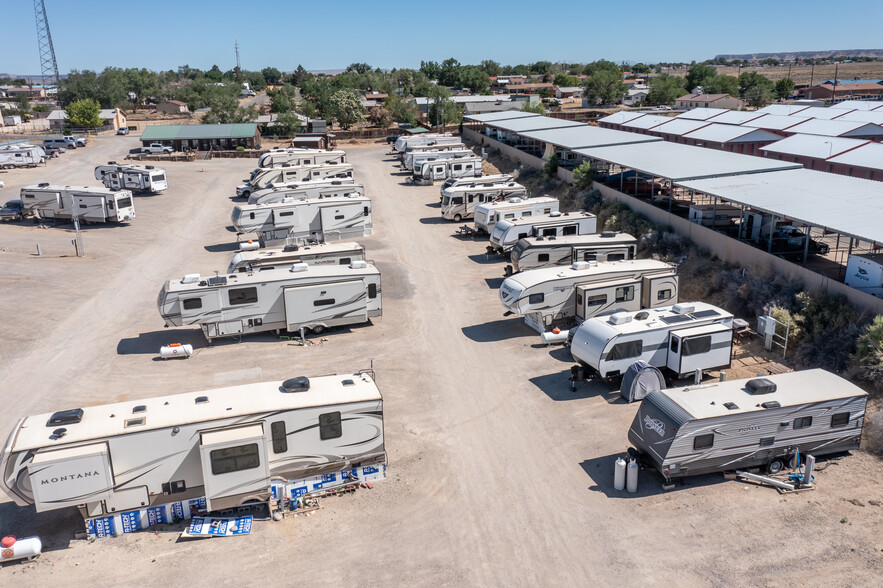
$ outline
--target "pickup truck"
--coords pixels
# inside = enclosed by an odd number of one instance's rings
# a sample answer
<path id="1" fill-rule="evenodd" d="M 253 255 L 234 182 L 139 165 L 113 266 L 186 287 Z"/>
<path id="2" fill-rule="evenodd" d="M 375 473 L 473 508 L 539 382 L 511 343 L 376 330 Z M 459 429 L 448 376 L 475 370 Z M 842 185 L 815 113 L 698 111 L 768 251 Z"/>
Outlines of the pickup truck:
<path id="1" fill-rule="evenodd" d="M 142 153 L 155 154 L 173 153 L 174 149 L 170 146 L 164 145 L 160 143 L 152 143 L 148 146 L 142 147 L 141 151 Z"/>
<path id="2" fill-rule="evenodd" d="M 806 245 L 807 236 L 802 230 L 790 225 L 775 227 L 772 237 L 772 243 L 765 237 L 761 239 L 760 245 L 762 249 L 768 250 L 773 254 L 788 259 L 802 259 Z M 828 244 L 810 239 L 808 250 L 809 254 L 827 255 L 830 249 Z"/>
<path id="3" fill-rule="evenodd" d="M 6 202 L 0 211 L 0 221 L 21 221 L 24 217 L 24 212 L 22 200 L 11 200 Z"/>
<path id="4" fill-rule="evenodd" d="M 87 140 L 85 137 L 69 136 L 63 136 L 64 140 L 73 141 L 77 147 L 85 147 L 87 144 Z"/>

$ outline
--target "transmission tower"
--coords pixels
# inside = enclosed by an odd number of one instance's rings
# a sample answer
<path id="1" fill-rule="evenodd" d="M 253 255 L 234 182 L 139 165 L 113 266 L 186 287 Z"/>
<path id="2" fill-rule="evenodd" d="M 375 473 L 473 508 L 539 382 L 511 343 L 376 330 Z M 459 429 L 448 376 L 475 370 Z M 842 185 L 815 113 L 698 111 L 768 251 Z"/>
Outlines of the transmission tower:
<path id="1" fill-rule="evenodd" d="M 44 86 L 49 85 L 57 84 L 59 79 L 58 68 L 57 64 L 46 13 L 45 5 L 43 0 L 34 0 L 34 8 L 36 20 L 41 66 L 42 77 Z"/>

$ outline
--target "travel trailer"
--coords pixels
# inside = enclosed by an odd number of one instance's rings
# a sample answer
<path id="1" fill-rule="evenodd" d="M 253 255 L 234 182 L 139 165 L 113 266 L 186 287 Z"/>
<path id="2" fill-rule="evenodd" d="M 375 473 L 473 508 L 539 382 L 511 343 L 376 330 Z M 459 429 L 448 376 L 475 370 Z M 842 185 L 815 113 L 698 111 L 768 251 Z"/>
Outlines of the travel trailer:
<path id="1" fill-rule="evenodd" d="M 441 152 L 455 150 L 459 151 L 467 149 L 466 145 L 461 142 L 452 143 L 438 144 L 434 143 L 422 145 L 414 145 L 409 147 L 406 153 L 413 156 L 420 153 L 433 152 Z"/>
<path id="2" fill-rule="evenodd" d="M 817 457 L 857 449 L 860 445 L 868 394 L 847 380 L 819 368 L 754 378 L 652 391 L 643 400 L 629 429 L 628 438 L 645 464 L 659 470 L 667 483 L 676 478 L 718 472 L 761 467 L 772 475 L 795 463 L 798 454 Z"/>
<path id="3" fill-rule="evenodd" d="M 149 527 L 151 522 L 173 522 L 173 518 L 190 518 L 188 502 L 204 498 L 204 510 L 215 511 L 270 499 L 275 481 L 282 484 L 368 466 L 385 470 L 382 397 L 369 370 L 353 374 L 294 378 L 63 410 L 19 419 L 7 439 L 0 463 L 3 489 L 20 506 L 35 505 L 37 513 L 76 506 L 86 520 L 109 515 L 126 517 L 127 529 L 117 528 L 118 533 Z M 161 506 L 178 504 L 171 512 Z"/>
<path id="4" fill-rule="evenodd" d="M 348 265 L 353 261 L 365 260 L 365 250 L 363 246 L 357 243 L 345 242 L 337 243 L 320 243 L 308 245 L 293 245 L 281 247 L 256 249 L 237 252 L 233 257 L 227 270 L 228 274 L 267 270 L 282 267 L 289 267 L 295 263 L 306 263 L 310 265 Z"/>
<path id="5" fill-rule="evenodd" d="M 665 369 L 678 377 L 698 371 L 729 368 L 732 348 L 733 315 L 724 310 L 702 302 L 676 304 L 669 307 L 617 313 L 587 320 L 572 332 L 571 351 L 574 360 L 590 372 L 585 376 L 612 379 L 621 376 L 632 363 L 641 360 L 654 367 Z"/>
<path id="6" fill-rule="evenodd" d="M 442 134 L 434 133 L 425 133 L 417 135 L 404 135 L 399 137 L 396 141 L 393 147 L 396 152 L 402 153 L 418 145 L 436 145 L 456 143 L 462 142 L 461 138 L 453 136 L 449 133 Z"/>
<path id="7" fill-rule="evenodd" d="M 507 313 L 523 315 L 527 324 L 542 334 L 550 326 L 584 321 L 595 316 L 630 310 L 666 306 L 677 302 L 679 287 L 676 265 L 650 259 L 602 263 L 578 261 L 567 267 L 552 267 L 521 272 L 504 280 L 500 288 L 500 299 Z"/>
<path id="8" fill-rule="evenodd" d="M 342 178 L 351 178 L 353 174 L 353 168 L 351 164 L 345 163 L 327 163 L 318 165 L 296 166 L 285 166 L 255 170 L 251 179 L 246 183 L 236 187 L 236 193 L 237 197 L 248 197 L 253 192 L 273 186 L 295 182 L 304 182 Z"/>
<path id="9" fill-rule="evenodd" d="M 498 220 L 495 224 L 490 236 L 490 244 L 496 250 L 508 255 L 519 239 L 532 236 L 544 236 L 542 237 L 595 234 L 597 227 L 597 220 L 596 216 L 587 212 L 573 212 L 567 213 L 553 212 L 541 215 L 526 215 L 523 210 L 520 218 Z"/>
<path id="10" fill-rule="evenodd" d="M 97 166 L 94 173 L 96 179 L 102 181 L 105 187 L 113 190 L 126 189 L 135 192 L 147 192 L 158 193 L 169 188 L 165 170 L 157 168 L 151 165 L 123 165 L 108 161 L 108 165 Z"/>
<path id="11" fill-rule="evenodd" d="M 693 204 L 689 206 L 688 216 L 688 220 L 706 227 L 718 230 L 725 230 L 736 226 L 735 219 L 739 219 L 742 213 L 741 208 L 732 205 L 716 204 Z"/>
<path id="12" fill-rule="evenodd" d="M 248 204 L 266 204 L 292 200 L 301 200 L 310 198 L 337 197 L 352 194 L 364 196 L 364 186 L 354 184 L 351 178 L 328 181 L 296 183 L 280 187 L 276 187 L 259 190 L 251 194 L 248 199 Z"/>
<path id="13" fill-rule="evenodd" d="M 477 206 L 474 213 L 474 227 L 477 232 L 489 234 L 493 232 L 496 223 L 500 220 L 506 220 L 510 221 L 520 219 L 524 217 L 533 217 L 541 215 L 548 215 L 559 211 L 559 199 L 547 196 L 540 197 L 523 199 L 517 198 L 504 201 L 500 201 L 483 204 Z"/>
<path id="14" fill-rule="evenodd" d="M 441 214 L 444 219 L 459 222 L 464 219 L 473 218 L 476 207 L 482 204 L 503 200 L 527 198 L 527 191 L 525 187 L 512 181 L 507 183 L 486 184 L 481 186 L 473 187 L 466 185 L 449 188 L 443 197 L 441 207 Z"/>
<path id="15" fill-rule="evenodd" d="M 298 148 L 276 148 L 261 155 L 257 163 L 257 168 L 269 168 L 279 166 L 286 164 L 295 166 L 310 165 L 315 165 L 327 163 L 346 163 L 346 152 L 342 150 L 308 149 Z"/>
<path id="16" fill-rule="evenodd" d="M 413 176 L 416 181 L 420 183 L 428 182 L 429 183 L 450 178 L 471 178 L 480 177 L 482 173 L 482 158 L 475 156 L 468 156 L 459 158 L 445 159 L 438 161 L 426 161 L 413 172 Z"/>
<path id="17" fill-rule="evenodd" d="M 42 219 L 71 219 L 74 211 L 79 221 L 84 223 L 117 222 L 128 222 L 135 218 L 132 193 L 128 190 L 111 190 L 106 188 L 51 185 L 47 183 L 37 185 L 27 186 L 21 189 L 20 196 L 26 216 L 37 214 Z"/>
<path id="18" fill-rule="evenodd" d="M 500 182 L 506 183 L 514 181 L 512 174 L 494 174 L 492 175 L 484 175 L 475 178 L 465 177 L 452 177 L 444 181 L 440 188 L 440 200 L 445 196 L 445 190 L 455 187 L 466 185 L 478 186 Z"/>
<path id="19" fill-rule="evenodd" d="M 268 204 L 245 205 L 234 207 L 232 218 L 233 226 L 241 233 L 257 233 L 264 247 L 276 244 L 289 244 L 297 240 L 328 241 L 362 237 L 372 234 L 371 199 L 357 195 L 331 198 L 308 199 Z"/>
<path id="20" fill-rule="evenodd" d="M 460 150 L 438 151 L 414 152 L 407 153 L 403 159 L 402 168 L 413 173 L 421 169 L 423 164 L 429 162 L 437 162 L 449 159 L 469 157 L 473 157 L 476 155 L 469 149 L 458 149 Z"/>
<path id="21" fill-rule="evenodd" d="M 318 266 L 303 263 L 262 271 L 207 277 L 191 274 L 164 283 L 158 298 L 158 309 L 167 326 L 199 325 L 209 343 L 216 337 L 230 337 L 269 331 L 297 331 L 303 327 L 317 334 L 330 327 L 363 323 L 381 315 L 380 271 L 365 261 L 354 261 L 347 265 Z"/>
<path id="22" fill-rule="evenodd" d="M 636 259 L 637 239 L 631 235 L 610 231 L 606 231 L 599 234 L 583 235 L 554 236 L 548 237 L 539 236 L 520 238 L 510 253 L 511 265 L 506 266 L 506 276 L 527 270 L 568 265 L 578 261 L 592 261 L 607 262 Z"/>
<path id="23" fill-rule="evenodd" d="M 848 258 L 846 272 L 845 284 L 874 296 L 883 298 L 883 255 L 861 254 L 852 253 Z"/>
<path id="24" fill-rule="evenodd" d="M 42 147 L 25 144 L 19 144 L 0 147 L 0 169 L 7 169 L 27 167 L 35 167 L 46 162 L 46 152 Z"/>

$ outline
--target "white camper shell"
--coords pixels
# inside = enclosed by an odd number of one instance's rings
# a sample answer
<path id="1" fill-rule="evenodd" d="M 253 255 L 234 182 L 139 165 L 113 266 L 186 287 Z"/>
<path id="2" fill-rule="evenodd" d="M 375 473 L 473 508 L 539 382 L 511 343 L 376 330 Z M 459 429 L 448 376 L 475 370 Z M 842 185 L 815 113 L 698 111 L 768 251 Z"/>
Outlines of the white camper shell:
<path id="1" fill-rule="evenodd" d="M 279 166 L 286 164 L 295 166 L 325 164 L 326 163 L 346 163 L 346 152 L 342 150 L 308 149 L 300 148 L 275 148 L 261 155 L 257 163 L 257 168 L 269 168 Z"/>
<path id="2" fill-rule="evenodd" d="M 589 375 L 609 379 L 621 376 L 632 363 L 641 360 L 654 367 L 665 369 L 679 377 L 699 370 L 703 371 L 728 368 L 731 362 L 733 315 L 722 309 L 702 302 L 676 304 L 669 307 L 617 313 L 587 320 L 572 333 L 571 350 L 572 358 L 590 371 Z"/>
<path id="3" fill-rule="evenodd" d="M 436 181 L 445 180 L 451 178 L 469 178 L 480 177 L 482 173 L 482 158 L 475 156 L 462 157 L 449 159 L 444 159 L 437 161 L 427 161 L 413 171 L 414 178 L 422 183 L 430 183 Z"/>
<path id="4" fill-rule="evenodd" d="M 108 188 L 113 190 L 126 189 L 135 192 L 145 192 L 158 193 L 168 189 L 167 176 L 165 170 L 149 165 L 124 165 L 109 161 L 107 165 L 97 166 L 94 173 L 96 179 L 101 181 Z"/>
<path id="5" fill-rule="evenodd" d="M 368 372 L 258 383 L 60 411 L 20 419 L 6 441 L 0 463 L 3 489 L 20 506 L 35 505 L 38 512 L 77 506 L 85 519 L 204 497 L 209 511 L 239 506 L 250 501 L 265 501 L 271 496 L 271 479 L 295 480 L 385 461 L 382 396 Z"/>
<path id="6" fill-rule="evenodd" d="M 459 159 L 467 157 L 474 157 L 475 155 L 471 149 L 463 148 L 463 149 L 440 151 L 410 152 L 406 154 L 403 160 L 402 168 L 409 171 L 413 174 L 422 168 L 422 164 L 430 162 L 438 162 L 450 159 Z"/>
<path id="7" fill-rule="evenodd" d="M 39 146 L 25 144 L 0 146 L 0 169 L 8 169 L 30 167 L 35 167 L 46 162 L 46 154 L 44 149 Z"/>
<path id="8" fill-rule="evenodd" d="M 496 201 L 527 198 L 527 189 L 520 184 L 511 181 L 505 183 L 501 182 L 476 186 L 464 185 L 447 189 L 441 204 L 441 215 L 444 219 L 459 222 L 464 219 L 473 218 L 477 206 L 487 203 Z"/>
<path id="9" fill-rule="evenodd" d="M 846 270 L 845 284 L 874 296 L 883 298 L 883 255 L 861 254 L 851 254 L 848 259 Z"/>
<path id="10" fill-rule="evenodd" d="M 235 206 L 231 218 L 234 227 L 241 233 L 257 233 L 264 247 L 276 244 L 287 244 L 301 240 L 308 240 L 316 242 L 338 240 L 363 237 L 372 234 L 372 213 L 371 200 L 363 195 L 308 199 L 266 204 Z"/>
<path id="11" fill-rule="evenodd" d="M 337 180 L 318 182 L 297 183 L 281 187 L 268 188 L 254 192 L 248 198 L 248 204 L 266 204 L 294 200 L 301 200 L 313 198 L 319 198 L 340 197 L 350 195 L 364 196 L 364 189 L 362 185 L 355 185 L 351 178 L 344 180 Z"/>
<path id="12" fill-rule="evenodd" d="M 821 369 L 812 369 L 755 378 L 652 391 L 644 398 L 629 429 L 628 438 L 646 464 L 657 469 L 666 480 L 708 473 L 762 467 L 769 473 L 777 473 L 794 462 L 797 454 L 817 457 L 857 449 L 860 445 L 868 394 L 845 379 Z"/>
<path id="13" fill-rule="evenodd" d="M 559 211 L 559 202 L 557 198 L 543 196 L 534 198 L 508 200 L 488 203 L 477 206 L 474 213 L 474 227 L 476 231 L 485 233 L 489 235 L 493 232 L 496 223 L 501 220 L 513 221 L 526 217 L 532 217 L 551 214 Z"/>
<path id="14" fill-rule="evenodd" d="M 269 168 L 260 168 L 252 172 L 252 176 L 248 182 L 236 187 L 236 193 L 237 197 L 248 197 L 253 192 L 277 185 L 294 183 L 336 179 L 341 178 L 353 178 L 353 165 L 346 163 L 325 163 L 318 165 L 294 166 L 284 166 Z"/>
<path id="15" fill-rule="evenodd" d="M 167 326 L 199 325 L 208 341 L 218 337 L 231 337 L 269 331 L 297 331 L 303 328 L 319 333 L 330 327 L 364 323 L 381 314 L 380 271 L 365 261 L 354 261 L 347 265 L 318 266 L 300 262 L 285 267 L 208 277 L 192 274 L 164 283 L 158 298 L 158 309 Z"/>
<path id="16" fill-rule="evenodd" d="M 637 239 L 629 234 L 610 231 L 606 231 L 599 234 L 585 235 L 552 236 L 548 237 L 539 236 L 520 238 L 510 253 L 511 265 L 506 267 L 506 276 L 529 270 L 568 265 L 578 261 L 590 261 L 609 262 L 636 259 Z"/>
<path id="17" fill-rule="evenodd" d="M 542 334 L 549 326 L 565 324 L 615 312 L 672 305 L 678 300 L 678 279 L 676 266 L 656 260 L 633 260 L 605 263 L 578 261 L 567 267 L 551 267 L 523 272 L 505 279 L 500 288 L 500 300 L 507 312 L 524 316 L 526 324 Z"/>
<path id="18" fill-rule="evenodd" d="M 44 183 L 39 185 L 27 186 L 21 189 L 20 196 L 26 215 L 36 214 L 43 219 L 72 219 L 74 212 L 80 221 L 85 223 L 126 222 L 133 220 L 135 216 L 132 193 L 128 190 L 112 190 L 101 187 L 60 186 Z"/>
<path id="19" fill-rule="evenodd" d="M 305 263 L 309 265 L 348 265 L 354 261 L 365 260 L 365 248 L 357 243 L 341 242 L 339 243 L 320 243 L 308 245 L 290 245 L 281 247 L 256 249 L 237 252 L 233 257 L 227 270 L 227 274 L 261 271 L 283 267 L 287 268 L 296 263 Z"/>
<path id="20" fill-rule="evenodd" d="M 441 134 L 439 133 L 425 133 L 417 135 L 403 135 L 398 138 L 393 146 L 396 152 L 402 153 L 417 145 L 436 145 L 456 143 L 460 143 L 461 139 L 448 133 Z"/>
<path id="21" fill-rule="evenodd" d="M 524 214 L 531 211 L 521 211 L 521 217 L 509 220 L 505 219 L 496 222 L 490 236 L 490 244 L 497 251 L 508 254 L 520 239 L 533 236 L 551 237 L 552 236 L 587 235 L 596 233 L 597 227 L 597 216 L 587 212 L 572 212 L 566 213 L 554 212 L 540 215 Z"/>

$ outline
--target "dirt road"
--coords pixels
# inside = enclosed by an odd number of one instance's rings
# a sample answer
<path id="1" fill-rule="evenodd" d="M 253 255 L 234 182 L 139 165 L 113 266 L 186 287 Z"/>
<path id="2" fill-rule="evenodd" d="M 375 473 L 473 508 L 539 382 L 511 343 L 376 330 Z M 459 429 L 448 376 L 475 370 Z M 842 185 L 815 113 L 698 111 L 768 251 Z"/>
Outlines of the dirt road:
<path id="1" fill-rule="evenodd" d="M 71 233 L 28 225 L 0 227 L 0 307 L 7 310 L 1 357 L 7 369 L 0 387 L 0 434 L 6 434 L 18 417 L 42 411 L 247 382 L 360 369 L 373 357 L 384 399 L 389 479 L 353 496 L 324 500 L 322 510 L 312 516 L 258 524 L 250 537 L 185 542 L 175 533 L 142 533 L 88 543 L 71 540 L 79 522 L 74 512 L 37 513 L 6 502 L 0 504 L 1 532 L 42 536 L 48 550 L 36 563 L 0 568 L 0 582 L 25 585 L 61 580 L 94 585 L 194 583 L 402 584 L 549 585 L 695 585 L 808 583 L 850 586 L 873 584 L 883 571 L 883 491 L 879 461 L 861 451 L 818 472 L 818 491 L 784 497 L 771 490 L 706 475 L 672 492 L 662 493 L 657 479 L 644 475 L 637 496 L 612 489 L 612 461 L 627 448 L 626 430 L 636 410 L 601 385 L 568 390 L 569 355 L 564 349 L 537 347 L 538 337 L 517 318 L 504 318 L 496 290 L 503 274 L 502 258 L 485 258 L 485 242 L 454 236 L 456 225 L 440 220 L 437 187 L 405 186 L 384 146 L 344 146 L 374 205 L 375 235 L 362 241 L 382 272 L 384 317 L 365 327 L 333 330 L 316 346 L 300 347 L 266 335 L 206 345 L 197 329 L 163 329 L 155 304 L 156 292 L 169 277 L 224 268 L 232 254 L 235 235 L 227 230 L 233 188 L 253 165 L 251 159 L 166 164 L 171 188 L 162 195 L 136 198 L 137 219 L 131 225 L 87 229 L 87 259 L 69 258 Z M 27 170 L 8 175 L 6 194 L 34 181 L 90 182 L 91 165 L 117 157 L 122 145 L 107 137 L 41 175 Z M 175 362 L 155 361 L 159 346 L 172 341 L 191 342 L 199 349 L 193 359 Z M 38 240 L 48 256 L 31 255 Z"/>

